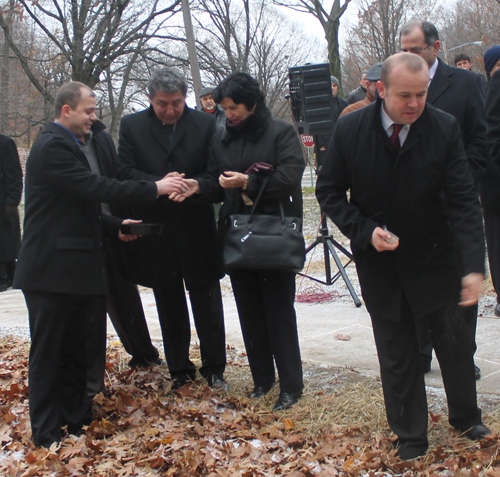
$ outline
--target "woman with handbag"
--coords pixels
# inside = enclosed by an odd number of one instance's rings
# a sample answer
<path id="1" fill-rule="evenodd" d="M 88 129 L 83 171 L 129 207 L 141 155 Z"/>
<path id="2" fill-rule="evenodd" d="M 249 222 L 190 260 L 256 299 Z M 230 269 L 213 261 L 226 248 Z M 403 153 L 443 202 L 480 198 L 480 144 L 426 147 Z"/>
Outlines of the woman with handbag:
<path id="1" fill-rule="evenodd" d="M 301 147 L 295 128 L 281 120 L 273 119 L 257 80 L 245 73 L 234 73 L 219 84 L 212 94 L 214 100 L 222 106 L 227 117 L 225 129 L 217 132 L 213 139 L 208 172 L 194 181 L 188 181 L 189 189 L 186 196 L 196 193 L 213 202 L 223 202 L 219 216 L 219 238 L 222 245 L 231 226 L 236 224 L 246 214 L 262 218 L 262 214 L 286 218 L 289 229 L 301 229 L 302 207 L 301 177 L 305 166 Z M 275 362 L 279 376 L 280 394 L 274 410 L 284 410 L 296 403 L 302 394 L 303 380 L 294 304 L 295 294 L 295 271 L 285 270 L 287 265 L 273 265 L 279 269 L 268 269 L 266 260 L 260 261 L 258 245 L 254 256 L 260 268 L 255 269 L 248 263 L 233 265 L 228 269 L 238 310 L 241 327 L 254 384 L 250 397 L 257 398 L 265 396 L 275 384 Z M 253 243 L 258 234 L 251 231 L 240 242 Z M 229 259 L 225 256 L 226 267 Z"/>

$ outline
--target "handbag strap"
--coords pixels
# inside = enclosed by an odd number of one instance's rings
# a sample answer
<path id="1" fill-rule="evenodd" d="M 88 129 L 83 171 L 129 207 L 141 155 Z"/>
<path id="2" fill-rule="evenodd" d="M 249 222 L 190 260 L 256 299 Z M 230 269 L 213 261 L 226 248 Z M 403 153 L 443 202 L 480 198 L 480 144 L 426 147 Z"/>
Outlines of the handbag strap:
<path id="1" fill-rule="evenodd" d="M 252 207 L 249 220 L 251 221 L 251 220 L 253 216 L 257 205 L 261 197 L 265 187 L 269 179 L 269 175 L 266 175 L 263 180 L 260 188 L 256 198 Z"/>
<path id="2" fill-rule="evenodd" d="M 269 175 L 266 175 L 263 180 L 260 188 L 252 207 L 249 219 L 249 222 L 251 222 L 257 205 L 261 197 L 265 187 L 269 179 Z M 281 201 L 279 201 L 280 212 L 281 218 L 283 223 L 285 223 L 284 211 L 283 206 Z"/>

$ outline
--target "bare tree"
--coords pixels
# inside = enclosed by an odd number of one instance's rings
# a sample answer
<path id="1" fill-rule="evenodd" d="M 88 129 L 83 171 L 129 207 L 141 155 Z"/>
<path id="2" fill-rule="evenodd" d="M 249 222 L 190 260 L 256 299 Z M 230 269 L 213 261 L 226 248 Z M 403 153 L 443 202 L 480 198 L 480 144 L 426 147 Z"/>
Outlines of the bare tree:
<path id="1" fill-rule="evenodd" d="M 383 60 L 400 50 L 399 33 L 402 26 L 411 19 L 418 18 L 435 21 L 438 10 L 432 0 L 358 0 L 358 23 L 349 30 L 348 37 L 344 51 L 343 68 L 345 78 L 349 77 L 351 86 L 356 87 L 360 72 Z"/>
<path id="2" fill-rule="evenodd" d="M 165 21 L 168 15 L 178 10 L 179 0 L 173 0 L 165 6 L 158 0 L 151 0 L 141 3 L 130 0 L 68 0 L 61 3 L 57 0 L 43 0 L 32 2 L 25 0 L 17 0 L 38 30 L 39 37 L 48 39 L 59 58 L 69 65 L 68 69 L 72 80 L 83 82 L 92 88 L 101 81 L 101 75 L 119 58 L 133 53 L 145 38 L 152 38 L 145 27 L 157 18 L 160 23 Z M 53 92 L 46 88 L 42 79 L 37 76 L 33 69 L 33 59 L 23 53 L 14 38 L 4 15 L 0 15 L 0 25 L 3 29 L 9 45 L 36 89 L 52 104 Z"/>
<path id="3" fill-rule="evenodd" d="M 339 79 L 339 95 L 343 97 L 343 88 L 341 66 L 339 40 L 340 19 L 345 12 L 351 0 L 343 0 L 343 4 L 340 0 L 334 0 L 329 12 L 323 5 L 323 0 L 274 0 L 277 5 L 282 5 L 297 11 L 311 14 L 318 19 L 324 31 L 328 46 L 328 55 L 331 73 Z"/>
<path id="4" fill-rule="evenodd" d="M 288 66 L 302 64 L 324 55 L 318 43 L 307 38 L 297 25 L 293 26 L 276 8 L 262 0 L 251 2 L 247 0 L 201 0 L 196 9 L 197 15 L 195 19 L 200 66 L 207 84 L 217 84 L 231 73 L 241 71 L 249 73 L 257 78 L 265 94 L 268 106 L 275 112 L 286 110 L 283 106 L 285 94 L 288 90 Z"/>
<path id="5" fill-rule="evenodd" d="M 498 27 L 498 19 L 500 15 L 500 2 L 496 0 L 459 0 L 445 11 L 440 33 L 443 44 L 443 49 L 449 62 L 453 62 L 454 56 L 459 53 L 468 53 L 474 66 L 477 71 L 483 71 L 483 54 L 489 47 L 500 43 L 500 35 Z M 449 48 L 454 50 L 448 54 Z"/>
<path id="6" fill-rule="evenodd" d="M 266 2 L 260 1 L 251 4 L 249 0 L 199 0 L 199 4 L 192 10 L 198 13 L 195 19 L 197 35 L 197 48 L 199 53 L 200 69 L 207 71 L 211 71 L 216 83 L 231 73 L 237 71 L 248 72 L 251 50 L 254 44 L 256 32 L 262 19 Z"/>

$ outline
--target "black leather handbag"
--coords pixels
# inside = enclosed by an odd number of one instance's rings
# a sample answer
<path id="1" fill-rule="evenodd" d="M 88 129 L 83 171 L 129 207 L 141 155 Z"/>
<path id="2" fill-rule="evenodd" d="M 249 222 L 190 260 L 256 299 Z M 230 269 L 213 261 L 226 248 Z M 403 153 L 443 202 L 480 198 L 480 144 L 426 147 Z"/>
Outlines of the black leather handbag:
<path id="1" fill-rule="evenodd" d="M 280 215 L 274 215 L 254 214 L 255 210 L 269 177 L 268 175 L 264 179 L 250 214 L 238 214 L 230 216 L 230 226 L 225 237 L 223 256 L 225 267 L 229 269 L 250 269 L 298 272 L 303 269 L 305 260 L 305 244 L 302 232 L 302 219 L 295 217 L 285 217 L 282 205 L 280 201 Z"/>

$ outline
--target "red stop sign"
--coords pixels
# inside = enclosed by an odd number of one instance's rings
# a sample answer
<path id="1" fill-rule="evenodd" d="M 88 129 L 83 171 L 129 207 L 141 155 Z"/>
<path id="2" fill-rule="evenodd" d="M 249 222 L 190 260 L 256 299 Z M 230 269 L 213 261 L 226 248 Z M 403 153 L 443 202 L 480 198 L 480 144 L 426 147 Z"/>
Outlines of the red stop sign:
<path id="1" fill-rule="evenodd" d="M 301 136 L 304 146 L 309 148 L 314 146 L 314 139 L 312 135 L 303 135 Z"/>

